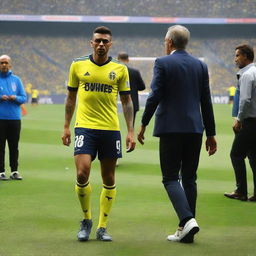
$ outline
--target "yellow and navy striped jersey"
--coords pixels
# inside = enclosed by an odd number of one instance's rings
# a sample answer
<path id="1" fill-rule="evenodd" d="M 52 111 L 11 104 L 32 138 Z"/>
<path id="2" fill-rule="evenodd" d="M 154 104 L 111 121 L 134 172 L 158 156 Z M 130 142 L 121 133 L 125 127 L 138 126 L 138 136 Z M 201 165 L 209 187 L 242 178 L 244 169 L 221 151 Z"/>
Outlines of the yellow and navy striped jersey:
<path id="1" fill-rule="evenodd" d="M 76 117 L 75 127 L 104 130 L 120 130 L 117 109 L 117 102 L 118 92 L 121 94 L 129 94 L 130 92 L 129 77 L 127 67 L 116 60 L 109 57 L 108 61 L 102 65 L 96 64 L 93 60 L 92 55 L 86 56 L 75 59 L 71 65 L 70 69 L 68 86 L 68 90 L 78 90 L 78 103 Z"/>

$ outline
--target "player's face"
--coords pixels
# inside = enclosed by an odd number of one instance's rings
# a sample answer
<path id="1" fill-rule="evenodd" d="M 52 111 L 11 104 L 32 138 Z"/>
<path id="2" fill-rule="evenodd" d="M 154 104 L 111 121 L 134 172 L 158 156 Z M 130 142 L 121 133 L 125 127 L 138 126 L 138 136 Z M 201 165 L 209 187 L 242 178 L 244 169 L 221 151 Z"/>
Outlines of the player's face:
<path id="1" fill-rule="evenodd" d="M 93 49 L 95 54 L 99 56 L 100 57 L 107 55 L 109 50 L 110 49 L 112 45 L 111 36 L 108 34 L 103 34 L 95 33 L 91 41 L 91 46 Z"/>
<path id="2" fill-rule="evenodd" d="M 238 48 L 235 52 L 235 63 L 240 69 L 246 66 L 247 64 L 247 57 L 244 53 L 243 55 L 239 49 Z"/>
<path id="3" fill-rule="evenodd" d="M 7 73 L 11 67 L 10 59 L 6 58 L 1 58 L 0 61 L 0 71 L 3 73 Z"/>

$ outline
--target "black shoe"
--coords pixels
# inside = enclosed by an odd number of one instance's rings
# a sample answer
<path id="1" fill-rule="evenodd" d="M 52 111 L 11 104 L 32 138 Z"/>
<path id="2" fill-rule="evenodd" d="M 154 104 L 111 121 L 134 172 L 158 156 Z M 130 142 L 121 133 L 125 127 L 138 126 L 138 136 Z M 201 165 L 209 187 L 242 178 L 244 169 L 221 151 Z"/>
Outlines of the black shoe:
<path id="1" fill-rule="evenodd" d="M 80 230 L 77 235 L 78 240 L 81 241 L 88 241 L 89 239 L 90 234 L 91 232 L 92 224 L 92 220 L 86 219 L 85 219 L 81 221 L 81 225 Z"/>
<path id="2" fill-rule="evenodd" d="M 250 197 L 249 196 L 248 201 L 252 202 L 256 202 L 256 195 L 254 195 Z"/>
<path id="3" fill-rule="evenodd" d="M 248 199 L 247 195 L 241 195 L 236 192 L 229 193 L 225 192 L 224 195 L 225 196 L 231 199 L 235 199 L 243 201 L 247 201 Z"/>

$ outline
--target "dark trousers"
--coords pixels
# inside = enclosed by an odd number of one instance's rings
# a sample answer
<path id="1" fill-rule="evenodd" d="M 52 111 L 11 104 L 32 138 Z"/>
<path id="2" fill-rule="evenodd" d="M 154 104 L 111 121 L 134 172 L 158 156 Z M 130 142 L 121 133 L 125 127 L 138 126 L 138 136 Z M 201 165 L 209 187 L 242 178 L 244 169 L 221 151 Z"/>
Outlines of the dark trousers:
<path id="1" fill-rule="evenodd" d="M 5 170 L 5 151 L 6 141 L 8 142 L 9 152 L 9 161 L 11 169 L 12 172 L 18 170 L 18 159 L 19 153 L 18 146 L 20 135 L 21 125 L 21 121 L 19 120 L 0 120 L 0 172 L 4 172 Z"/>
<path id="2" fill-rule="evenodd" d="M 172 133 L 160 137 L 160 161 L 163 179 L 162 181 L 180 221 L 190 217 L 195 217 L 197 193 L 197 186 L 196 182 L 197 176 L 197 172 L 202 142 L 202 134 L 190 133 Z"/>
<path id="3" fill-rule="evenodd" d="M 135 122 L 137 111 L 134 111 L 133 118 L 133 128 L 135 124 Z"/>
<path id="4" fill-rule="evenodd" d="M 238 194 L 247 196 L 248 191 L 247 190 L 247 180 L 246 169 L 245 158 L 248 157 L 251 168 L 253 173 L 254 189 L 254 193 L 256 196 L 256 118 L 248 118 L 243 121 L 241 131 L 235 134 L 235 136 L 231 150 L 230 156 L 233 167 L 235 172 L 236 184 L 236 191 Z"/>

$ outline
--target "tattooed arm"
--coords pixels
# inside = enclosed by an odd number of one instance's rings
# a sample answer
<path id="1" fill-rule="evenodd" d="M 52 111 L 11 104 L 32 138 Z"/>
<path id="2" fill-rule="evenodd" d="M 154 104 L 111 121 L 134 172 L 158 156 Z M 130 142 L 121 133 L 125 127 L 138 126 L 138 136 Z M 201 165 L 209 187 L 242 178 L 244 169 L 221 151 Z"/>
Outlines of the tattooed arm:
<path id="1" fill-rule="evenodd" d="M 70 125 L 73 115 L 76 105 L 76 101 L 77 91 L 68 91 L 68 94 L 66 99 L 65 110 L 65 116 L 64 129 L 62 137 L 62 141 L 64 145 L 69 146 L 71 142 L 71 138 Z"/>
<path id="2" fill-rule="evenodd" d="M 126 144 L 127 152 L 130 152 L 134 150 L 136 144 L 134 138 L 133 118 L 133 106 L 132 102 L 131 97 L 130 95 L 120 95 L 120 97 L 122 104 L 123 111 L 126 122 L 128 133 L 126 139 Z"/>

